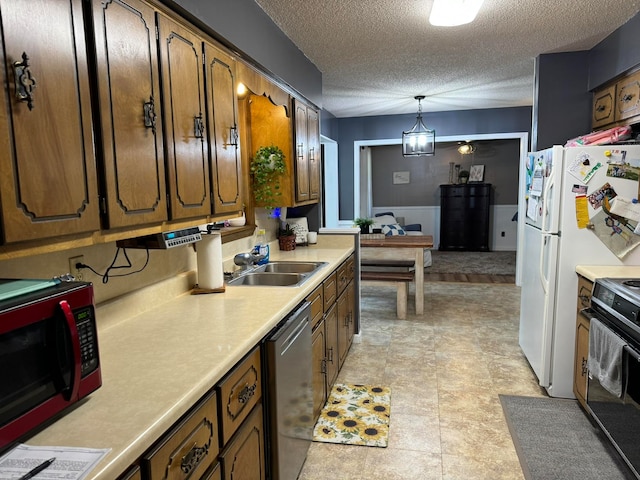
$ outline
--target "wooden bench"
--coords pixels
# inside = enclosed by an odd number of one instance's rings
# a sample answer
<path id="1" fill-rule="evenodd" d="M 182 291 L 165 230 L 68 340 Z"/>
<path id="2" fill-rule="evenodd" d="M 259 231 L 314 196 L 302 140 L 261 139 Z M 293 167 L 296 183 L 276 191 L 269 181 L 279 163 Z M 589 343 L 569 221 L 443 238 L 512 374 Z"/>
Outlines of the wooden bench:
<path id="1" fill-rule="evenodd" d="M 411 271 L 361 271 L 361 281 L 372 281 L 395 285 L 397 289 L 397 317 L 400 319 L 406 319 L 407 311 L 408 287 L 408 283 L 414 281 L 415 272 Z"/>
<path id="2" fill-rule="evenodd" d="M 406 260 L 384 259 L 361 259 L 361 267 L 392 267 L 413 268 L 416 263 L 412 260 Z"/>

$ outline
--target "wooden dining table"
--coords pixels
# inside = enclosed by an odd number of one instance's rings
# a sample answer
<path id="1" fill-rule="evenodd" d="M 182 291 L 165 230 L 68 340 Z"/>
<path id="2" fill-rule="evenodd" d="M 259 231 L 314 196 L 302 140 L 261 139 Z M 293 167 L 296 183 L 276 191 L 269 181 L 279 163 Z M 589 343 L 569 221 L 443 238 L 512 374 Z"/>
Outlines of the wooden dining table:
<path id="1" fill-rule="evenodd" d="M 360 236 L 361 258 L 375 258 L 391 260 L 404 260 L 412 258 L 414 262 L 415 272 L 415 308 L 417 316 L 424 314 L 424 248 L 433 248 L 433 237 L 430 235 L 417 235 L 385 236 L 382 234 L 366 234 Z M 372 249 L 383 249 L 385 250 L 379 251 Z"/>

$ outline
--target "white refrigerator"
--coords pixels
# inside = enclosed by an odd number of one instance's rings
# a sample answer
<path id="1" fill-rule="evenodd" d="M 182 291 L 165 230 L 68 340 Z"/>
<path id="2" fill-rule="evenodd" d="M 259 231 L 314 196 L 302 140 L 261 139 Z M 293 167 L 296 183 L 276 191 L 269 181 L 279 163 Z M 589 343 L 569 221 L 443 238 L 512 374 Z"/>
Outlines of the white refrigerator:
<path id="1" fill-rule="evenodd" d="M 523 221 L 521 295 L 519 343 L 541 386 L 553 397 L 573 398 L 573 380 L 577 300 L 577 265 L 640 265 L 640 247 L 634 248 L 640 241 L 640 236 L 633 232 L 640 207 L 633 200 L 639 198 L 640 146 L 609 145 L 565 148 L 558 146 L 529 154 L 523 171 L 526 176 L 525 206 L 519 210 L 519 221 Z"/>

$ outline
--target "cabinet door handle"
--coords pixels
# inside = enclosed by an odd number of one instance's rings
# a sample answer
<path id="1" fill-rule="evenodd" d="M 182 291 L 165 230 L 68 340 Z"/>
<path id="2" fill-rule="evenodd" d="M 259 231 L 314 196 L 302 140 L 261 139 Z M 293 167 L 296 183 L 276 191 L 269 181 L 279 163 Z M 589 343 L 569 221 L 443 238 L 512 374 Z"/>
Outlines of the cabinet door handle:
<path id="1" fill-rule="evenodd" d="M 238 138 L 239 138 L 238 134 L 238 130 L 236 125 L 229 127 L 230 131 L 229 142 L 226 144 L 229 146 L 235 146 L 237 147 L 239 142 Z"/>
<path id="2" fill-rule="evenodd" d="M 304 157 L 304 144 L 300 143 L 298 143 L 297 146 L 297 156 L 298 160 L 302 160 Z"/>
<path id="3" fill-rule="evenodd" d="M 583 357 L 582 360 L 582 373 L 581 371 L 582 376 L 584 376 L 588 373 L 587 360 L 587 359 Z"/>
<path id="4" fill-rule="evenodd" d="M 330 347 L 327 351 L 328 355 L 328 359 L 327 360 L 333 364 L 334 363 L 333 354 L 333 347 Z"/>
<path id="5" fill-rule="evenodd" d="M 311 147 L 309 150 L 309 161 L 311 162 L 315 162 L 315 147 Z"/>
<path id="6" fill-rule="evenodd" d="M 633 99 L 635 95 L 633 94 L 625 94 L 621 99 L 622 103 L 629 103 Z"/>
<path id="7" fill-rule="evenodd" d="M 194 119 L 194 136 L 197 138 L 203 139 L 204 137 L 204 124 L 201 112 L 200 114 L 195 116 Z"/>
<path id="8" fill-rule="evenodd" d="M 327 373 L 327 359 L 323 359 L 321 362 L 321 373 L 324 375 L 328 374 Z"/>
<path id="9" fill-rule="evenodd" d="M 33 110 L 33 92 L 36 87 L 36 80 L 32 75 L 30 70 L 29 59 L 25 51 L 22 55 L 22 61 L 17 61 L 13 63 L 14 73 L 14 79 L 17 99 L 22 102 L 26 102 L 29 110 Z"/>
<path id="10" fill-rule="evenodd" d="M 146 128 L 151 128 L 154 134 L 156 133 L 156 118 L 154 97 L 152 95 L 149 101 L 143 104 L 144 118 L 144 124 Z"/>

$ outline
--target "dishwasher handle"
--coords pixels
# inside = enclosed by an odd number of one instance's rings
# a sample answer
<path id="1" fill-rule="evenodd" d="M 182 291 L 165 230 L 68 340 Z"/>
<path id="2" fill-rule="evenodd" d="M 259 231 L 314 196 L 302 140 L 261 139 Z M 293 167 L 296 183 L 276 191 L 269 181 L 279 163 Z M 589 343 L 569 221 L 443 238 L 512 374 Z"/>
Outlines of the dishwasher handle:
<path id="1" fill-rule="evenodd" d="M 268 340 L 274 343 L 277 348 L 278 355 L 284 355 L 289 348 L 295 341 L 309 324 L 311 302 L 305 301 L 292 313 L 287 318 L 284 322 Z"/>

